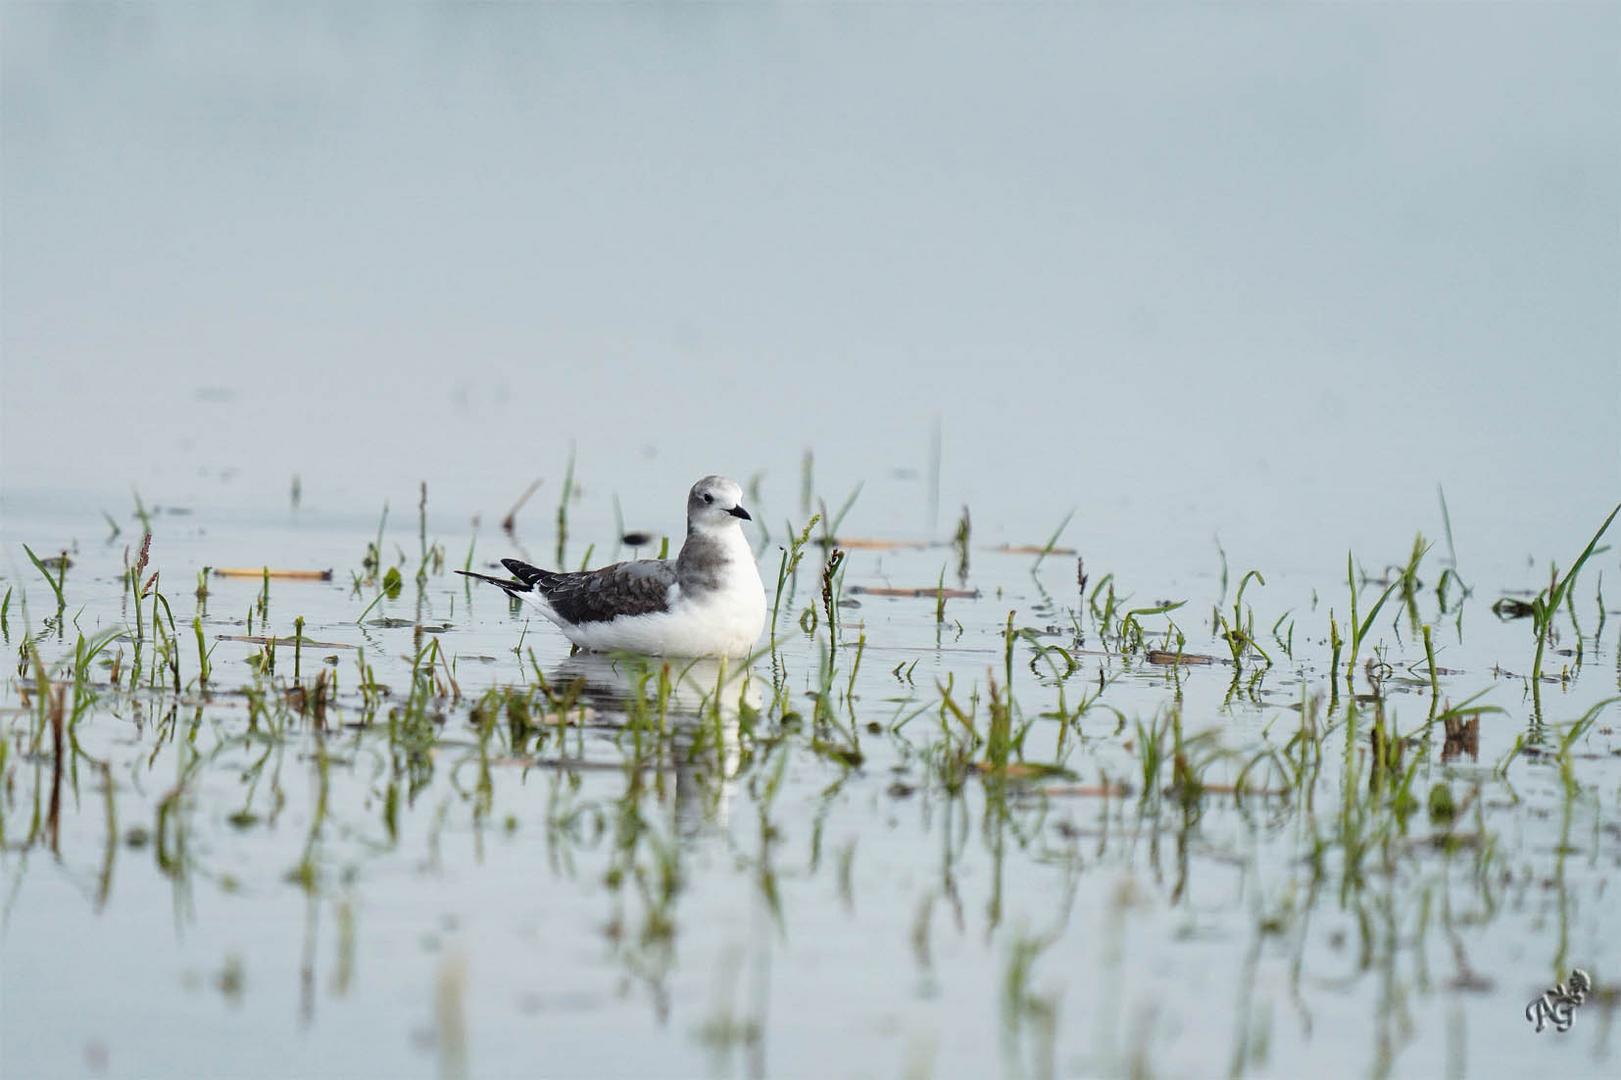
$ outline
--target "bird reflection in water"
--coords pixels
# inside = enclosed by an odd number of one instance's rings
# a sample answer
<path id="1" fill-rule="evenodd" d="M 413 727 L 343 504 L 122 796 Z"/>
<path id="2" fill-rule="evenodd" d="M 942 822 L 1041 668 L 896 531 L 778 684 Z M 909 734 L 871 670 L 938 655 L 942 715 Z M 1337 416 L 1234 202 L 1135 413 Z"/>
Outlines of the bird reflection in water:
<path id="1" fill-rule="evenodd" d="M 620 752 L 634 749 L 633 742 L 640 733 L 647 738 L 639 756 L 643 766 L 675 773 L 674 810 L 677 835 L 688 839 L 708 824 L 725 828 L 742 759 L 740 732 L 745 717 L 761 711 L 766 697 L 763 681 L 745 661 L 709 658 L 664 660 L 625 654 L 617 655 L 580 652 L 560 660 L 546 675 L 556 689 L 570 688 L 579 700 L 605 715 L 596 726 L 620 744 Z"/>

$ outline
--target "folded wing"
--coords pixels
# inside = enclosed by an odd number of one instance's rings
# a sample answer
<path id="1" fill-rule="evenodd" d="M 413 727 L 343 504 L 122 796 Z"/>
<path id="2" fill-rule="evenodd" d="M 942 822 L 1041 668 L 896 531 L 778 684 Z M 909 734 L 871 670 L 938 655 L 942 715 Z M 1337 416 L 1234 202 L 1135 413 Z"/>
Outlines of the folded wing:
<path id="1" fill-rule="evenodd" d="M 653 614 L 667 611 L 672 588 L 676 581 L 676 565 L 671 560 L 640 560 L 619 563 L 591 571 L 559 572 L 543 570 L 513 559 L 503 559 L 503 564 L 525 588 L 539 592 L 557 615 L 572 624 L 607 621 L 618 617 Z"/>

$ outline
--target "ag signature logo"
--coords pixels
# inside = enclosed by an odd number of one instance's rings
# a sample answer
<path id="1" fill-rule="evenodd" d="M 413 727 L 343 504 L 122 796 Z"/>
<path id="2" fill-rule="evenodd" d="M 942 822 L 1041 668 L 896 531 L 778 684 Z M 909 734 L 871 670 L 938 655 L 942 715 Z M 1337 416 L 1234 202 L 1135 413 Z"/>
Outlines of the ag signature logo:
<path id="1" fill-rule="evenodd" d="M 1531 1001 L 1526 1007 L 1525 1014 L 1527 1021 L 1535 1024 L 1535 1031 L 1540 1033 L 1550 1019 L 1556 1032 L 1563 1033 L 1572 1027 L 1575 1009 L 1583 1004 L 1593 985 L 1589 975 L 1581 969 L 1574 969 L 1568 983 L 1560 983 Z"/>

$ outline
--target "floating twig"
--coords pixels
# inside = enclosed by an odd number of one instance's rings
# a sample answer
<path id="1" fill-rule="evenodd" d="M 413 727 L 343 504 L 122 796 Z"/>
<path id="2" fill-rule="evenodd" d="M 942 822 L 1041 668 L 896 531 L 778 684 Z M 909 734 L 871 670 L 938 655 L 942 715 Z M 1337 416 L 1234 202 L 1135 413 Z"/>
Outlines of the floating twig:
<path id="1" fill-rule="evenodd" d="M 867 595 L 887 597 L 917 598 L 978 599 L 982 593 L 976 589 L 962 589 L 934 586 L 911 588 L 879 586 L 850 585 L 843 590 L 850 595 Z"/>
<path id="2" fill-rule="evenodd" d="M 817 540 L 818 545 L 825 547 L 839 547 L 848 550 L 924 550 L 938 545 L 927 541 L 886 539 L 882 538 L 838 537 L 822 537 Z"/>
<path id="3" fill-rule="evenodd" d="M 1051 555 L 1073 556 L 1077 554 L 1076 549 L 1065 547 L 1049 547 L 1045 545 L 1017 545 L 1003 544 L 998 546 L 980 549 L 989 552 L 1007 554 L 1020 554 L 1044 556 Z"/>
<path id="4" fill-rule="evenodd" d="M 358 649 L 357 645 L 335 642 L 326 642 L 299 636 L 271 637 L 252 635 L 222 635 L 216 635 L 217 640 L 238 642 L 262 645 L 273 644 L 277 646 L 296 645 L 306 645 L 313 648 Z"/>
<path id="5" fill-rule="evenodd" d="M 1163 650 L 1150 650 L 1144 655 L 1148 663 L 1162 665 L 1209 665 L 1218 662 L 1218 657 L 1206 655 L 1171 652 Z"/>
<path id="6" fill-rule="evenodd" d="M 215 577 L 230 578 L 249 578 L 262 579 L 266 577 L 285 580 L 331 581 L 334 575 L 331 569 L 320 570 L 308 569 L 273 569 L 266 567 L 217 567 L 212 570 Z"/>

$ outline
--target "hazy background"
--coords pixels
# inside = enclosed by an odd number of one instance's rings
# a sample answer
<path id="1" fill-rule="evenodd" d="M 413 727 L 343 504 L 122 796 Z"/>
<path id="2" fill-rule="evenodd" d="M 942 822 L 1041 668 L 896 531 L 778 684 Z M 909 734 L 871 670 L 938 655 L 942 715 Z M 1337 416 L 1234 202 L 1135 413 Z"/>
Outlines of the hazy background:
<path id="1" fill-rule="evenodd" d="M 943 430 L 940 530 L 966 501 L 988 534 L 1037 541 L 1074 505 L 1078 532 L 1138 547 L 1180 534 L 1340 556 L 1345 542 L 1403 546 L 1415 527 L 1438 533 L 1434 485 L 1444 482 L 1461 538 L 1547 556 L 1591 528 L 1621 490 L 1621 215 L 1621 13 L 1614 5 L 1305 5 L 1235 9 L 1045 5 L 57 5 L 5 4 L 0 473 L 10 514 L 66 493 L 99 529 L 99 508 L 125 513 L 133 484 L 149 502 L 284 506 L 291 475 L 301 474 L 307 507 L 374 513 L 383 497 L 408 505 L 425 477 L 441 510 L 498 516 L 537 474 L 552 502 L 571 442 L 596 513 L 612 491 L 663 526 L 696 474 L 765 472 L 774 520 L 797 509 L 799 455 L 814 446 L 819 488 L 834 496 L 867 479 L 856 531 L 928 532 L 930 431 Z"/>
<path id="2" fill-rule="evenodd" d="M 305 808 L 327 805 L 325 734 L 286 742 L 287 818 L 249 829 L 234 812 L 272 798 L 234 749 L 261 737 L 229 694 L 163 731 L 156 694 L 117 695 L 79 724 L 64 857 L 6 853 L 0 1039 L 18 1075 L 253 1072 L 408 1075 L 429 1071 L 447 959 L 465 948 L 472 1066 L 699 1073 L 715 1018 L 765 1016 L 771 1073 L 928 1071 L 985 1075 L 1017 1053 L 1017 947 L 1061 920 L 1028 988 L 1053 997 L 1066 1072 L 1103 1073 L 1133 1047 L 1166 1072 L 1201 1076 L 1257 1034 L 1258 1070 L 1291 1076 L 1389 1061 L 1409 1074 L 1595 1072 L 1611 1015 L 1584 1011 L 1569 1038 L 1522 1029 L 1524 1002 L 1574 963 L 1613 972 L 1614 757 L 1580 751 L 1581 798 L 1544 757 L 1487 780 L 1528 729 L 1529 628 L 1486 613 L 1500 589 L 1547 583 L 1547 558 L 1569 562 L 1621 493 L 1621 5 L 1110 5 L 3 5 L 0 14 L 0 557 L 14 649 L 51 608 L 21 545 L 74 559 L 54 644 L 128 622 L 120 576 L 134 498 L 193 514 L 157 517 L 154 563 L 185 627 L 193 574 L 207 566 L 335 567 L 335 582 L 279 583 L 265 630 L 366 647 L 367 681 L 411 685 L 426 615 L 438 621 L 469 697 L 515 673 L 514 643 L 565 686 L 564 640 L 447 574 L 378 607 L 351 581 L 386 500 L 407 576 L 417 564 L 417 482 L 431 487 L 430 538 L 483 561 L 512 550 L 493 524 L 534 476 L 546 478 L 519 533 L 540 562 L 571 445 L 584 489 L 566 562 L 606 555 L 616 493 L 631 527 L 674 531 L 687 484 L 710 470 L 761 478 L 760 519 L 799 518 L 800 455 L 814 448 L 816 488 L 833 502 L 864 481 L 847 534 L 946 534 L 963 502 L 974 508 L 973 600 L 905 601 L 865 596 L 848 688 L 870 720 L 989 676 L 1008 618 L 1062 622 L 1075 588 L 1072 560 L 983 554 L 985 542 L 1039 543 L 1075 507 L 1065 539 L 1128 597 L 1188 599 L 1189 650 L 1227 652 L 1209 624 L 1219 535 L 1235 571 L 1264 569 L 1257 625 L 1300 638 L 1264 689 L 1218 666 L 1124 672 L 1072 760 L 1080 780 L 1135 773 L 1133 734 L 1173 713 L 1247 754 L 1280 745 L 1328 656 L 1323 630 L 1343 607 L 1346 546 L 1373 571 L 1442 531 L 1435 486 L 1445 484 L 1471 609 L 1434 627 L 1447 698 L 1494 691 L 1478 757 L 1434 772 L 1474 791 L 1460 847 L 1405 840 L 1362 899 L 1292 884 L 1354 841 L 1262 811 L 1153 812 L 1076 800 L 939 799 L 924 725 L 868 739 L 859 775 L 800 749 L 786 773 L 763 741 L 681 840 L 679 951 L 661 966 L 605 875 L 621 844 L 603 825 L 554 842 L 561 814 L 643 798 L 611 728 L 581 738 L 594 770 L 501 769 L 488 829 L 466 813 L 473 752 L 462 713 L 446 723 L 433 788 L 406 802 L 398 844 L 381 844 L 383 724 L 342 730 L 319 900 L 286 883 L 315 840 Z M 219 685 L 246 680 L 256 579 L 210 581 Z M 846 581 L 916 587 L 945 581 L 947 553 L 854 551 Z M 1596 632 L 1587 673 L 1545 688 L 1551 721 L 1570 722 L 1615 687 Z M 195 891 L 165 865 L 162 810 L 189 783 L 196 845 Z M 17 736 L 12 848 L 47 771 Z M 797 690 L 819 669 L 819 636 L 783 635 Z M 1613 607 L 1619 544 L 1581 578 L 1583 626 L 1604 575 Z M 103 789 L 122 829 L 157 822 L 157 844 L 114 848 Z M 1430 688 L 1392 679 L 1406 732 Z M 355 992 L 345 990 L 342 911 L 354 901 Z M 1092 652 L 1068 702 L 1112 672 L 1117 660 Z M 102 912 L 94 883 L 117 850 L 117 892 Z M 638 973 L 669 983 L 673 1012 L 656 1011 Z M 1021 709 L 1052 699 L 1019 664 Z M 1395 659 L 1417 655 L 1389 606 Z M 938 500 L 931 494 L 931 440 L 942 448 Z"/>

